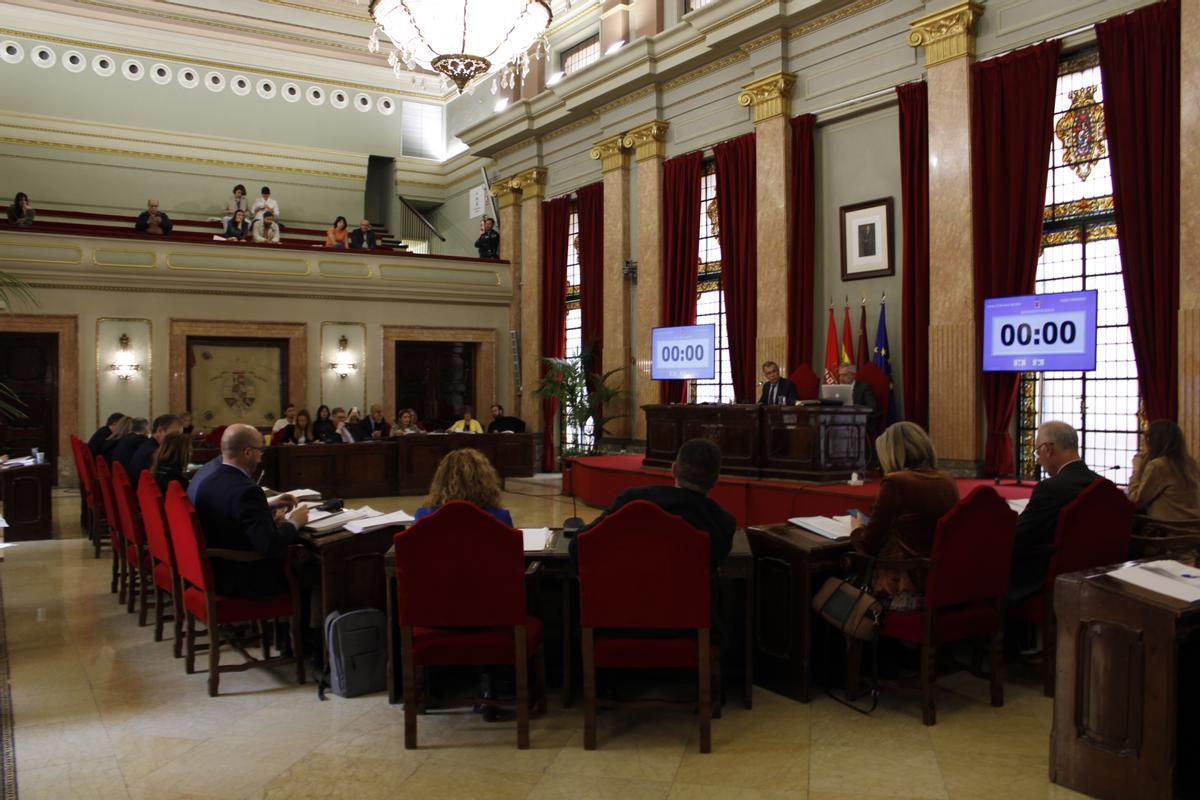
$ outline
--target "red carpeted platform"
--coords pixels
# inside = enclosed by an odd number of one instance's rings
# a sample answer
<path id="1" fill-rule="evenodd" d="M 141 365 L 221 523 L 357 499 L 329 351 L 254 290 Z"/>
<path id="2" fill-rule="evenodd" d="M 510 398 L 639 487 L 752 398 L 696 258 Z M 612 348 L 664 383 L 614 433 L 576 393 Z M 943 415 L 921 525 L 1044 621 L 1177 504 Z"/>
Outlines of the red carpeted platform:
<path id="1" fill-rule="evenodd" d="M 722 477 L 711 493 L 712 497 L 737 518 L 739 526 L 776 523 L 795 516 L 840 515 L 855 507 L 869 512 L 878 490 L 879 480 L 867 481 L 863 486 L 850 486 L 844 483 L 828 484 Z M 570 470 L 564 470 L 563 494 L 575 496 L 592 506 L 605 508 L 625 489 L 636 486 L 673 484 L 669 471 L 641 467 L 642 455 L 612 455 L 574 458 Z M 965 495 L 978 485 L 991 485 L 1006 499 L 1028 498 L 1032 490 L 1031 483 L 1016 487 L 1011 480 L 994 487 L 993 481 L 981 479 L 958 479 L 960 495 Z"/>

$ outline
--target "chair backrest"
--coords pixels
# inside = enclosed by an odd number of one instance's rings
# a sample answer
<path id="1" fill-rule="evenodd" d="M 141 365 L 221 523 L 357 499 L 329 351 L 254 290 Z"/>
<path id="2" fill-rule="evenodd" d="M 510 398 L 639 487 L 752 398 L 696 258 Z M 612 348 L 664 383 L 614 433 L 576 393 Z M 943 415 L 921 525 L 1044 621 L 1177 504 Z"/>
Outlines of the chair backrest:
<path id="1" fill-rule="evenodd" d="M 402 625 L 460 627 L 513 625 L 524 624 L 526 618 L 523 537 L 520 533 L 474 505 L 464 501 L 451 501 L 394 537 L 397 586 L 397 622 Z"/>
<path id="2" fill-rule="evenodd" d="M 80 485 L 80 491 L 86 497 L 88 490 L 84 474 L 84 468 L 82 464 L 83 457 L 79 448 L 82 443 L 77 436 L 71 434 L 69 438 L 69 442 Z"/>
<path id="3" fill-rule="evenodd" d="M 639 500 L 628 503 L 604 518 L 599 524 L 578 536 L 578 567 L 580 583 L 580 626 L 594 628 L 710 628 L 710 551 L 709 536 L 649 501 Z"/>
<path id="4" fill-rule="evenodd" d="M 1017 515 L 992 487 L 980 486 L 973 490 L 938 521 L 931 556 L 932 564 L 926 583 L 926 607 L 935 608 L 997 600 L 1007 596 Z"/>
<path id="5" fill-rule="evenodd" d="M 164 499 L 150 470 L 145 470 L 140 474 L 137 490 L 138 503 L 140 508 L 143 527 L 149 553 L 155 561 L 166 564 L 177 570 L 166 524 Z"/>
<path id="6" fill-rule="evenodd" d="M 808 364 L 804 363 L 794 368 L 788 376 L 796 386 L 798 399 L 802 400 L 815 399 L 819 396 L 819 381 L 816 374 Z"/>
<path id="7" fill-rule="evenodd" d="M 97 490 L 95 478 L 95 466 L 92 454 L 85 443 L 76 438 L 72 443 L 75 459 L 80 481 L 80 488 L 89 507 L 95 511 L 99 511 L 103 500 L 97 496 Z"/>
<path id="8" fill-rule="evenodd" d="M 1129 546 L 1136 508 L 1110 480 L 1100 478 L 1094 481 L 1060 512 L 1055 537 L 1055 550 L 1051 558 L 1047 578 L 1049 588 L 1058 575 L 1123 562 L 1129 558 Z"/>
<path id="9" fill-rule="evenodd" d="M 195 508 L 178 482 L 169 484 L 165 502 L 166 516 L 177 567 L 180 577 L 186 582 L 205 592 L 216 590 L 210 562 L 204 554 L 207 545 Z"/>
<path id="10" fill-rule="evenodd" d="M 881 425 L 886 424 L 888 408 L 890 380 L 886 373 L 872 362 L 869 362 L 857 370 L 857 379 L 868 384 L 876 400 L 876 408 L 879 413 L 878 417 Z"/>
<path id="11" fill-rule="evenodd" d="M 111 472 L 103 456 L 95 456 L 95 475 L 96 483 L 99 487 L 104 511 L 104 517 L 111 529 L 121 535 L 120 530 L 121 524 L 115 502 L 112 486 Z"/>
<path id="12" fill-rule="evenodd" d="M 124 467 L 118 462 L 113 462 L 111 476 L 113 497 L 120 522 L 120 526 L 123 537 L 131 544 L 140 545 L 145 539 L 140 514 L 136 513 L 138 508 L 132 484 Z"/>

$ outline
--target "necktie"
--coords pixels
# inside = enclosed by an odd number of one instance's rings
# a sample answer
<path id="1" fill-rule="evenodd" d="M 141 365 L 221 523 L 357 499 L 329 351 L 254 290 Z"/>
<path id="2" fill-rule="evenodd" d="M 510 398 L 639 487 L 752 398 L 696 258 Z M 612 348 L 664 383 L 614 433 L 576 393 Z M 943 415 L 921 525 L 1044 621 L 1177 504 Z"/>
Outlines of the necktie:
<path id="1" fill-rule="evenodd" d="M 777 404 L 777 397 L 778 383 L 776 382 L 771 384 L 771 388 L 770 399 L 769 404 Z"/>

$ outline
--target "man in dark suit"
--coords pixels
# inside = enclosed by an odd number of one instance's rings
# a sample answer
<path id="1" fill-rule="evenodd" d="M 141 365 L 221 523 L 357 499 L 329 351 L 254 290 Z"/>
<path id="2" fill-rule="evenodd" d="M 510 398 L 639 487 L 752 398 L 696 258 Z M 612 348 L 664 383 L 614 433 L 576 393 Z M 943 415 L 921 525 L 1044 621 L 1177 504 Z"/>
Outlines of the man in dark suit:
<path id="1" fill-rule="evenodd" d="M 180 432 L 183 424 L 177 415 L 161 415 L 155 419 L 151 427 L 152 435 L 140 444 L 130 459 L 128 474 L 133 486 L 136 487 L 142 471 L 149 469 L 153 457 L 166 435 Z"/>
<path id="2" fill-rule="evenodd" d="M 284 515 L 296 502 L 290 495 L 280 495 L 268 500 L 252 476 L 259 466 L 264 449 L 262 435 L 250 425 L 237 424 L 227 427 L 221 439 L 221 464 L 205 479 L 196 496 L 195 507 L 209 547 L 254 552 L 266 557 L 260 561 L 212 560 L 218 594 L 261 600 L 289 591 L 283 563 L 287 546 L 298 541 L 298 531 L 308 522 L 308 509 L 301 506 Z"/>
<path id="3" fill-rule="evenodd" d="M 328 431 L 324 437 L 325 443 L 352 443 L 359 440 L 357 424 L 350 424 L 347 420 L 347 413 L 343 407 L 337 407 L 332 410 L 330 418 L 335 426 Z"/>
<path id="4" fill-rule="evenodd" d="M 788 379 L 780 377 L 779 365 L 773 361 L 765 361 L 762 366 L 764 380 L 762 394 L 758 404 L 767 405 L 794 405 L 798 400 L 798 394 L 795 384 Z"/>
<path id="5" fill-rule="evenodd" d="M 489 408 L 492 418 L 487 428 L 487 433 L 499 433 L 503 432 L 524 433 L 526 427 L 524 422 L 518 418 L 505 415 L 503 407 L 498 404 L 494 404 Z"/>
<path id="6" fill-rule="evenodd" d="M 852 385 L 852 405 L 868 408 L 870 412 L 868 416 L 867 426 L 868 432 L 880 432 L 881 415 L 877 405 L 876 398 L 870 385 L 865 382 L 857 380 L 857 366 L 852 363 L 839 364 L 838 373 L 839 384 Z"/>
<path id="7" fill-rule="evenodd" d="M 376 237 L 369 220 L 364 218 L 360 222 L 360 227 L 351 233 L 351 249 L 376 249 Z"/>
<path id="8" fill-rule="evenodd" d="M 101 426 L 90 438 L 87 443 L 88 448 L 93 457 L 100 454 L 102 451 L 104 443 L 115 431 L 117 424 L 125 415 L 119 412 L 110 414 L 105 425 Z"/>
<path id="9" fill-rule="evenodd" d="M 144 444 L 149 433 L 149 421 L 145 418 L 135 418 L 132 423 L 130 433 L 118 440 L 110 452 L 109 457 L 110 467 L 114 462 L 120 463 L 128 474 L 132 468 L 132 459 L 138 448 Z"/>
<path id="10" fill-rule="evenodd" d="M 1017 520 L 1014 557 L 1010 578 L 1009 603 L 1020 603 L 1044 587 L 1050 554 L 1040 551 L 1053 544 L 1058 522 L 1059 512 L 1093 482 L 1101 477 L 1089 469 L 1079 456 L 1077 432 L 1068 424 L 1060 421 L 1047 421 L 1038 428 L 1035 440 L 1035 452 L 1038 462 L 1050 477 L 1039 482 L 1035 487 L 1026 507 Z"/>
<path id="11" fill-rule="evenodd" d="M 494 230 L 494 220 L 490 217 L 484 216 L 480 224 L 480 235 L 475 244 L 480 258 L 486 258 L 495 259 L 499 257 L 500 236 L 498 232 Z"/>
<path id="12" fill-rule="evenodd" d="M 384 417 L 382 405 L 375 403 L 370 406 L 370 414 L 359 423 L 355 438 L 359 440 L 365 440 L 387 438 L 390 434 L 391 426 Z"/>

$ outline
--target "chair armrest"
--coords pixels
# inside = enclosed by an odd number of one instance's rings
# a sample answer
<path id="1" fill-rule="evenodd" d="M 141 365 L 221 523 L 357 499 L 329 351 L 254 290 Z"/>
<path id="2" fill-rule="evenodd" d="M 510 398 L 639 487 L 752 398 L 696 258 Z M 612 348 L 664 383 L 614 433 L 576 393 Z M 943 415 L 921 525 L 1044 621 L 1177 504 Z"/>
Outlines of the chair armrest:
<path id="1" fill-rule="evenodd" d="M 265 560 L 266 557 L 254 551 L 249 551 L 215 548 L 209 548 L 202 552 L 202 557 L 213 558 L 217 558 L 231 561 L 250 562 Z"/>

